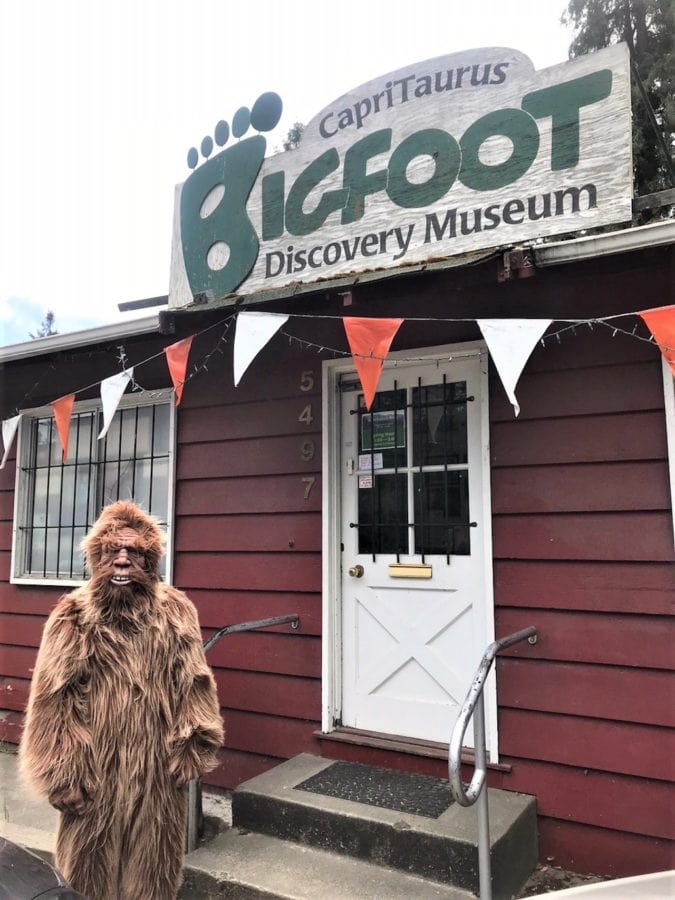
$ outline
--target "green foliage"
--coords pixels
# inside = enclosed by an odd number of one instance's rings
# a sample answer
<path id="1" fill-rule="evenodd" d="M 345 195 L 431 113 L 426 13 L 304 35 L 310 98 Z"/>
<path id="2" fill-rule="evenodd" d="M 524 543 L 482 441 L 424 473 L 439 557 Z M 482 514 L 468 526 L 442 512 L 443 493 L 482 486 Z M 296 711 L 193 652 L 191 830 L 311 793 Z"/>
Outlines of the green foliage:
<path id="1" fill-rule="evenodd" d="M 289 129 L 286 138 L 283 142 L 283 147 L 285 151 L 296 149 L 301 141 L 305 127 L 303 123 L 299 122 L 295 122 Z"/>
<path id="2" fill-rule="evenodd" d="M 40 326 L 35 334 L 29 332 L 29 335 L 32 339 L 36 339 L 53 335 L 58 334 L 58 331 L 54 328 L 55 322 L 55 315 L 53 311 L 48 310 Z"/>
<path id="3" fill-rule="evenodd" d="M 675 56 L 673 51 L 675 39 L 675 2 L 671 0 L 570 0 L 561 18 L 564 24 L 573 26 L 575 34 L 568 53 L 573 58 L 624 40 L 631 51 L 631 57 L 672 157 L 675 140 L 673 125 L 675 118 Z M 650 119 L 643 97 L 637 86 L 632 84 L 634 186 L 638 196 L 672 187 L 671 171 Z"/>

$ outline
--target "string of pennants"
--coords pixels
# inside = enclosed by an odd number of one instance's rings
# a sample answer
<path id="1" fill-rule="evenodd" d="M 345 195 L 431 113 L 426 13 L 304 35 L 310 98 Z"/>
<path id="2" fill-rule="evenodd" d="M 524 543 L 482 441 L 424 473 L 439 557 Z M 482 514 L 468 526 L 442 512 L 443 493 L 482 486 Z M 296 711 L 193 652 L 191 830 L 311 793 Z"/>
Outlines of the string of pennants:
<path id="1" fill-rule="evenodd" d="M 517 417 L 520 411 L 515 391 L 520 376 L 533 350 L 555 319 L 476 319 L 504 388 Z M 392 343 L 405 318 L 377 318 L 341 317 L 350 350 L 363 392 L 366 408 L 370 410 L 375 397 L 380 376 Z M 249 366 L 267 344 L 288 321 L 291 315 L 265 312 L 244 311 L 237 313 L 233 356 L 234 384 L 238 385 Z M 599 322 L 606 325 L 609 320 L 631 315 L 640 315 L 675 376 L 675 305 L 591 320 L 562 320 L 579 324 Z M 134 384 L 134 367 L 130 366 L 100 382 L 103 423 L 98 439 L 105 437 L 124 392 L 130 384 Z M 187 368 L 194 334 L 168 346 L 163 349 L 176 397 L 176 407 L 180 404 L 187 377 Z M 51 402 L 57 432 L 62 450 L 62 462 L 67 460 L 69 430 L 76 391 Z M 0 467 L 4 469 L 22 414 L 18 414 L 2 422 L 3 455 Z"/>

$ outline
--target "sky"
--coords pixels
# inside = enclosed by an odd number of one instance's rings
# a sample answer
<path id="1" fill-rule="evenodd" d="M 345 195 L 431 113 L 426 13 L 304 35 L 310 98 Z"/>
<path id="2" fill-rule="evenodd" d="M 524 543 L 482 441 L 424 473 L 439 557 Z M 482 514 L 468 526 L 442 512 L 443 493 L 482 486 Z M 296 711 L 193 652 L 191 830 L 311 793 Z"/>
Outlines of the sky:
<path id="1" fill-rule="evenodd" d="M 0 144 L 0 346 L 28 340 L 51 309 L 60 333 L 136 318 L 154 310 L 120 314 L 117 303 L 165 295 L 168 291 L 174 187 L 188 176 L 186 152 L 242 106 L 251 106 L 262 91 L 276 91 L 284 101 L 284 112 L 278 127 L 268 137 L 268 150 L 279 150 L 292 122 L 306 122 L 337 97 L 373 78 L 412 63 L 463 50 L 493 46 L 512 47 L 528 55 L 538 70 L 565 61 L 572 34 L 559 23 L 566 0 L 345 0 L 245 0 L 0 0 L 0 111 L 4 139 Z"/>

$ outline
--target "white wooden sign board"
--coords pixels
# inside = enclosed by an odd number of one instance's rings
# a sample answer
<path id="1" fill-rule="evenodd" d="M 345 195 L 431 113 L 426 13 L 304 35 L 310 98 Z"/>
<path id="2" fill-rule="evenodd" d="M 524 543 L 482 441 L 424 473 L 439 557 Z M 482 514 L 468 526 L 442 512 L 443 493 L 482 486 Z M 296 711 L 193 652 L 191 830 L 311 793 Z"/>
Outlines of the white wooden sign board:
<path id="1" fill-rule="evenodd" d="M 176 188 L 169 306 L 187 306 L 198 293 L 212 300 L 231 294 L 241 295 L 353 273 L 394 267 L 631 220 L 632 176 L 629 54 L 622 44 L 536 72 L 528 58 L 513 49 L 491 48 L 468 51 L 418 63 L 368 82 L 336 100 L 310 121 L 298 148 L 264 159 L 242 210 L 230 199 L 233 221 L 225 221 L 221 197 L 233 197 L 232 182 L 248 136 L 220 152 L 223 176 L 202 204 L 199 223 L 213 217 L 213 244 L 190 258 L 186 250 L 190 218 L 181 219 L 182 185 Z M 237 235 L 230 249 L 228 234 Z"/>

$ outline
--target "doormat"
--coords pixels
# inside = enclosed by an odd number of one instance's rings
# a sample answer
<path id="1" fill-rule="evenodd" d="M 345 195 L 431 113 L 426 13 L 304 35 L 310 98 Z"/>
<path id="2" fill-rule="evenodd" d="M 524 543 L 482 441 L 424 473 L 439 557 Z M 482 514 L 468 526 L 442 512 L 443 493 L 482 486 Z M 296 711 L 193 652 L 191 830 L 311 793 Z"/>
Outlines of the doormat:
<path id="1" fill-rule="evenodd" d="M 437 818 L 454 803 L 448 783 L 430 776 L 396 771 L 352 762 L 339 761 L 294 787 L 296 789 L 331 797 L 431 818 Z"/>

